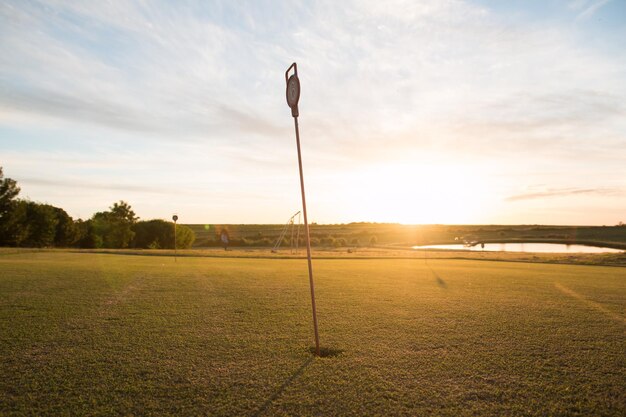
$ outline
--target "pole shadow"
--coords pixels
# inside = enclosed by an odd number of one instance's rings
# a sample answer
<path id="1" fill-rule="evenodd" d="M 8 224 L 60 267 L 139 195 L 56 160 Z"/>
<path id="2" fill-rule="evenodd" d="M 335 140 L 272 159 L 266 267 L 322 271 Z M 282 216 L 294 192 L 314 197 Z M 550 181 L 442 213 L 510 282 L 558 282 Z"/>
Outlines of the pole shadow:
<path id="1" fill-rule="evenodd" d="M 279 396 L 298 378 L 313 361 L 315 357 L 309 357 L 290 377 L 285 380 L 281 386 L 260 406 L 258 410 L 251 415 L 251 417 L 260 417 Z"/>
<path id="2" fill-rule="evenodd" d="M 447 285 L 446 283 L 437 273 L 430 265 L 428 262 L 428 251 L 424 249 L 424 263 L 435 277 L 436 279 L 437 284 L 442 288 L 443 288 L 447 289 Z"/>
<path id="3" fill-rule="evenodd" d="M 322 358 L 329 358 L 336 357 L 342 354 L 344 351 L 343 349 L 339 349 L 326 347 L 320 347 L 319 350 L 319 357 Z M 311 346 L 308 350 L 312 355 L 316 355 L 316 350 L 315 346 Z"/>
<path id="4" fill-rule="evenodd" d="M 447 289 L 448 287 L 446 283 L 434 269 L 429 265 L 428 266 L 428 267 L 435 278 L 437 283 L 441 288 L 445 288 Z"/>

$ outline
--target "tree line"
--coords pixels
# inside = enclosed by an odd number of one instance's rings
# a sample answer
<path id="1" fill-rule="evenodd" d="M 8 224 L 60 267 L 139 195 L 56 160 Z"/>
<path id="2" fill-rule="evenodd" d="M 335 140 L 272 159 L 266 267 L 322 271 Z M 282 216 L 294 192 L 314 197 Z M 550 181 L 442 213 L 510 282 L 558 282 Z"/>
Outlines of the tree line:
<path id="1" fill-rule="evenodd" d="M 20 190 L 15 180 L 5 177 L 0 166 L 0 246 L 31 247 L 120 248 L 147 248 L 156 249 L 174 248 L 174 227 L 173 223 L 158 219 L 142 221 L 136 215 L 129 204 L 123 201 L 114 203 L 107 211 L 97 212 L 88 220 L 74 219 L 62 208 L 18 198 Z M 190 248 L 195 240 L 195 234 L 189 227 L 176 225 L 176 248 Z"/>

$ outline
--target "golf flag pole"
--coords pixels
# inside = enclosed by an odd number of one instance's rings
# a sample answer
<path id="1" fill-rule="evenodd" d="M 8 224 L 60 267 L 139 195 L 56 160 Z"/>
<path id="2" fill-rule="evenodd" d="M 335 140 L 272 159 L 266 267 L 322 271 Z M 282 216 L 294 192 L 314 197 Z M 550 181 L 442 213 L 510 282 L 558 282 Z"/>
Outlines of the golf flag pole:
<path id="1" fill-rule="evenodd" d="M 175 262 L 177 262 L 177 253 L 176 234 L 176 223 L 178 219 L 178 218 L 177 214 L 174 214 L 172 218 L 172 219 L 174 223 L 174 248 Z"/>
<path id="2" fill-rule="evenodd" d="M 300 84 L 297 73 L 297 66 L 295 62 L 285 71 L 285 78 L 287 86 L 286 91 L 287 102 L 291 110 L 295 125 L 296 140 L 298 157 L 302 202 L 307 252 L 308 267 L 311 297 L 313 321 L 315 338 L 315 347 L 316 355 L 320 357 L 320 351 L 318 327 L 316 313 L 316 309 L 314 285 L 311 255 L 310 235 L 309 230 L 307 214 L 305 192 L 300 144 L 298 120 L 299 113 L 298 108 L 298 103 L 300 95 Z M 293 74 L 289 77 L 289 73 L 293 67 Z"/>

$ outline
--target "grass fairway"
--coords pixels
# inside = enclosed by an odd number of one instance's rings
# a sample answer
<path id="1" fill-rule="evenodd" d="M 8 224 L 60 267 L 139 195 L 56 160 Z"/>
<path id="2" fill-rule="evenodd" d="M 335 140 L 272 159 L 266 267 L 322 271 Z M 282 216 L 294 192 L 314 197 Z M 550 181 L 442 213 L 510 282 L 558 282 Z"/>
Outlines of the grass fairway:
<path id="1" fill-rule="evenodd" d="M 626 415 L 626 268 L 440 259 L 408 259 L 314 260 L 322 346 L 343 351 L 336 357 L 313 358 L 307 349 L 313 344 L 306 260 L 295 259 L 179 258 L 177 263 L 170 257 L 48 252 L 4 254 L 0 259 L 0 413 L 4 415 L 78 414 L 299 415 L 529 415 Z"/>

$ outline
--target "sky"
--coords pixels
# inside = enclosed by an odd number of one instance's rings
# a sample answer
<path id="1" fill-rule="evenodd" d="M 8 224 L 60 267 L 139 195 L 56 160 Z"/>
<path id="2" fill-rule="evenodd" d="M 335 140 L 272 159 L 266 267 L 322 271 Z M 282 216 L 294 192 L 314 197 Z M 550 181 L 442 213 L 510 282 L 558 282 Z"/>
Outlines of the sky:
<path id="1" fill-rule="evenodd" d="M 309 221 L 321 223 L 368 221 L 413 224 L 536 224 L 615 225 L 626 216 L 626 0 L 414 1 L 101 1 L 0 1 L 0 167 L 21 186 L 21 197 L 62 207 L 73 217 L 85 219 L 121 200 L 127 201 L 142 219 L 169 218 L 177 212 L 180 223 L 283 223 L 301 207 L 294 123 L 286 103 L 284 71 L 297 61 L 302 91 L 299 117 Z"/>

